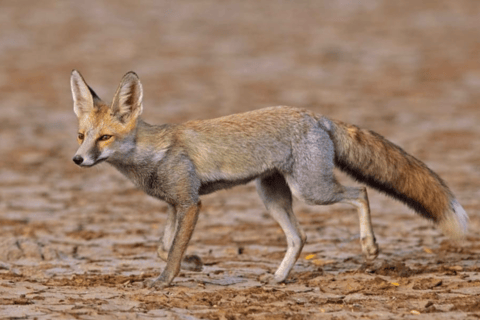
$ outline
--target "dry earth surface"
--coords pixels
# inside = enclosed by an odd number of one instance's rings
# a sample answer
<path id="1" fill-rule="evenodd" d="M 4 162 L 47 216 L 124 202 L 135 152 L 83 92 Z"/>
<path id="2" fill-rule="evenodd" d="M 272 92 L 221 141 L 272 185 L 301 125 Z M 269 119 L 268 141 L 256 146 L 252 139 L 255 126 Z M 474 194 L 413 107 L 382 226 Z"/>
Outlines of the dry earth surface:
<path id="1" fill-rule="evenodd" d="M 0 5 L 0 318 L 11 319 L 389 319 L 471 319 L 480 318 L 480 126 L 480 1 L 473 1 L 219 1 L 4 1 Z M 80 70 L 99 95 L 109 101 L 123 73 L 134 69 L 140 76 L 145 88 L 144 119 L 152 123 L 176 123 L 192 119 L 205 119 L 277 104 L 299 106 L 377 131 L 427 163 L 446 180 L 470 216 L 470 229 L 465 241 L 458 245 L 449 242 L 439 231 L 404 206 L 373 191 L 369 191 L 375 230 L 382 252 L 373 263 L 365 263 L 361 253 L 356 212 L 349 206 L 309 207 L 297 201 L 295 210 L 309 240 L 286 285 L 261 285 L 261 275 L 274 272 L 284 255 L 286 244 L 282 231 L 267 214 L 252 183 L 203 198 L 203 209 L 188 252 L 199 255 L 205 263 L 203 272 L 182 272 L 170 288 L 153 292 L 141 287 L 142 280 L 157 276 L 165 264 L 156 257 L 156 248 L 166 217 L 166 205 L 137 191 L 125 178 L 106 164 L 83 171 L 70 161 L 76 149 L 76 120 L 72 108 L 68 76 L 73 68 Z M 345 184 L 354 183 L 340 175 Z"/>

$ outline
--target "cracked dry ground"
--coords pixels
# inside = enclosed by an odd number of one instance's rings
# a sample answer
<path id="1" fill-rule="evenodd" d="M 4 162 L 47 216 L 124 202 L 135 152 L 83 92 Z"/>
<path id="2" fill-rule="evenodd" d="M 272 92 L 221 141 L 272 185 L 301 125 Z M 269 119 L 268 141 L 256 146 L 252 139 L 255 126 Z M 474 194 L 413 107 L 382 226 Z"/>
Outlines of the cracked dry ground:
<path id="1" fill-rule="evenodd" d="M 480 218 L 480 61 L 480 5 L 478 1 L 395 2 L 366 0 L 354 5 L 341 1 L 266 2 L 168 1 L 98 1 L 86 7 L 82 2 L 32 1 L 1 1 L 0 10 L 0 319 L 154 319 L 392 319 L 396 318 L 455 319 L 480 318 Z M 152 123 L 174 122 L 215 117 L 279 104 L 305 107 L 322 114 L 377 131 L 422 160 L 443 177 L 471 217 L 469 233 L 462 244 L 452 244 L 438 230 L 400 204 L 369 189 L 374 228 L 382 252 L 372 263 L 365 263 L 360 250 L 357 212 L 347 206 L 310 207 L 296 201 L 294 209 L 309 239 L 286 285 L 261 285 L 261 275 L 274 272 L 285 252 L 286 243 L 280 228 L 271 220 L 251 184 L 203 197 L 203 209 L 187 253 L 200 255 L 205 264 L 203 272 L 182 272 L 170 288 L 154 292 L 141 288 L 142 281 L 157 276 L 165 264 L 156 257 L 156 248 L 166 217 L 166 206 L 134 189 L 130 182 L 106 164 L 83 171 L 70 161 L 76 149 L 76 125 L 69 88 L 69 72 L 78 68 L 101 97 L 109 101 L 123 73 L 135 69 L 145 86 L 145 119 Z M 339 174 L 342 183 L 352 185 L 352 181 Z"/>

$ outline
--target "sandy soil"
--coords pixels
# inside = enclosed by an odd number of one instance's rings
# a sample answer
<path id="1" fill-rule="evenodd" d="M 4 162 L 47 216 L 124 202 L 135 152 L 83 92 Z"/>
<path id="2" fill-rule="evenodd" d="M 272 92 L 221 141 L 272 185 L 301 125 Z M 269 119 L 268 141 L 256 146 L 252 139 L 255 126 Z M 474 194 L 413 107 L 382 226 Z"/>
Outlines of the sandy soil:
<path id="1" fill-rule="evenodd" d="M 354 2 L 342 1 L 94 1 L 1 1 L 0 10 L 0 319 L 137 319 L 158 318 L 181 319 L 390 319 L 398 318 L 457 319 L 480 318 L 480 187 L 480 1 L 365 1 Z M 156 257 L 156 248 L 166 216 L 166 205 L 135 190 L 132 184 L 107 164 L 83 171 L 70 161 L 76 149 L 76 121 L 72 108 L 68 76 L 73 68 L 80 70 L 99 95 L 109 101 L 123 73 L 134 69 L 141 77 L 145 91 L 145 119 L 153 124 L 215 117 L 279 104 L 304 107 L 381 133 L 427 163 L 446 180 L 470 216 L 470 231 L 464 243 L 456 245 L 448 241 L 438 230 L 397 202 L 369 190 L 375 230 L 382 252 L 373 263 L 366 264 L 361 254 L 356 212 L 348 206 L 310 207 L 298 202 L 294 208 L 309 240 L 286 285 L 261 285 L 260 276 L 274 271 L 284 255 L 286 244 L 283 234 L 264 209 L 251 184 L 203 197 L 203 209 L 188 252 L 199 255 L 206 264 L 202 272 L 182 272 L 170 288 L 152 293 L 141 288 L 142 280 L 157 276 L 165 264 Z M 340 175 L 347 185 L 354 183 Z"/>

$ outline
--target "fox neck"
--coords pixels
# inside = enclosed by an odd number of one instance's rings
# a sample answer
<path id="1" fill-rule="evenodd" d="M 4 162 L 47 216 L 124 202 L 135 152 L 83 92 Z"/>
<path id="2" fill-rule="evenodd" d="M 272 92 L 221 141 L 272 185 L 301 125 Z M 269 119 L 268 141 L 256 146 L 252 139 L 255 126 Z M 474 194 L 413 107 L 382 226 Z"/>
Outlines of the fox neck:
<path id="1" fill-rule="evenodd" d="M 137 143 L 138 139 L 139 131 L 144 123 L 142 120 L 137 120 L 135 127 L 120 140 L 115 142 L 115 151 L 113 155 L 108 158 L 107 162 L 115 166 L 121 165 L 125 165 L 133 161 L 135 157 L 135 153 L 138 152 L 138 145 Z"/>
<path id="2" fill-rule="evenodd" d="M 155 126 L 142 122 L 137 127 L 135 133 L 122 142 L 120 149 L 108 162 L 113 166 L 121 173 L 135 184 L 139 188 L 143 190 L 148 194 L 152 195 L 153 190 L 151 185 L 147 182 L 149 177 L 156 177 L 156 171 L 158 171 L 167 156 L 167 151 L 171 144 L 170 136 L 172 132 L 169 125 Z"/>
<path id="3" fill-rule="evenodd" d="M 117 143 L 115 154 L 106 161 L 131 178 L 126 172 L 141 171 L 148 170 L 160 161 L 169 145 L 169 139 L 167 138 L 169 130 L 167 129 L 168 125 L 160 126 L 153 126 L 139 119 L 137 125 L 134 130 Z"/>

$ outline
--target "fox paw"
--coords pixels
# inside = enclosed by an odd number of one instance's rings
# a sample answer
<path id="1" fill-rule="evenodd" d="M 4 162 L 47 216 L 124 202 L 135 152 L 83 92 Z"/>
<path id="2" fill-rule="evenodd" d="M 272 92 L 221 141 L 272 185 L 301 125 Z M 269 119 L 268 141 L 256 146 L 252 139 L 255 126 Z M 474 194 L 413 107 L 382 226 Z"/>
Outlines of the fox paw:
<path id="1" fill-rule="evenodd" d="M 271 285 L 277 285 L 285 282 L 284 278 L 283 280 L 276 279 L 274 275 L 272 274 L 262 274 L 258 279 L 262 284 Z"/>
<path id="2" fill-rule="evenodd" d="M 367 239 L 362 239 L 362 250 L 365 256 L 366 260 L 370 261 L 376 259 L 380 251 L 378 246 L 376 242 L 370 240 L 369 242 Z"/>
<path id="3" fill-rule="evenodd" d="M 148 279 L 143 282 L 143 286 L 144 288 L 153 289 L 152 291 L 157 290 L 161 290 L 171 285 L 169 283 L 158 278 L 153 280 L 152 279 Z"/>

